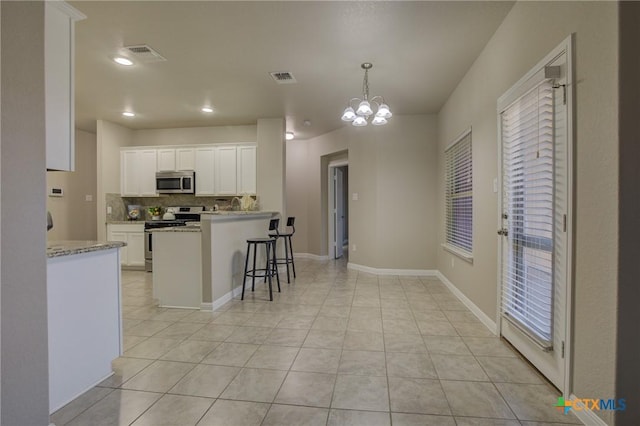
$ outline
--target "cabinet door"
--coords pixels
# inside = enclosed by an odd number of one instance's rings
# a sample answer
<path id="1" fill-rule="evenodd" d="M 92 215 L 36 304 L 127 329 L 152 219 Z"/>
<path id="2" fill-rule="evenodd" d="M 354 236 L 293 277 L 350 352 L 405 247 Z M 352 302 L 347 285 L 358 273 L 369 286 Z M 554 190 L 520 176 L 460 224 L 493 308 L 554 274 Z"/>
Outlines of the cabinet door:
<path id="1" fill-rule="evenodd" d="M 205 196 L 209 196 L 214 194 L 214 179 L 215 157 L 215 148 L 211 147 L 206 148 L 197 148 L 195 151 L 195 174 L 196 186 L 195 184 L 196 195 Z"/>
<path id="2" fill-rule="evenodd" d="M 215 191 L 216 195 L 233 195 L 237 194 L 236 182 L 237 180 L 237 169 L 236 146 L 230 147 L 215 147 Z"/>
<path id="3" fill-rule="evenodd" d="M 127 235 L 128 266 L 145 266 L 144 236 L 144 232 L 132 232 Z"/>
<path id="4" fill-rule="evenodd" d="M 143 150 L 139 151 L 138 171 L 139 175 L 139 196 L 157 196 L 156 189 L 156 181 L 155 176 L 157 168 L 157 157 L 155 148 L 150 150 Z"/>
<path id="5" fill-rule="evenodd" d="M 185 170 L 195 170 L 195 149 L 191 148 L 181 148 L 175 150 L 176 164 L 176 170 L 180 171 Z"/>
<path id="6" fill-rule="evenodd" d="M 176 171 L 176 149 L 157 149 L 157 171 Z"/>
<path id="7" fill-rule="evenodd" d="M 108 232 L 108 237 L 107 237 L 109 241 L 114 241 L 123 242 L 129 244 L 127 239 L 128 233 L 122 232 Z M 120 247 L 120 263 L 124 266 L 128 266 L 128 246 Z M 144 245 L 143 248 L 144 250 Z"/>
<path id="8" fill-rule="evenodd" d="M 74 89 L 74 21 L 84 19 L 84 15 L 64 2 L 45 2 L 44 22 L 45 30 L 45 59 L 45 111 L 46 165 L 47 169 L 56 170 L 73 171 L 75 167 L 75 142 Z"/>
<path id="9" fill-rule="evenodd" d="M 121 196 L 139 196 L 139 180 L 138 176 L 139 172 L 138 159 L 139 155 L 139 151 L 121 151 Z"/>
<path id="10" fill-rule="evenodd" d="M 256 194 L 256 146 L 237 146 L 237 190 L 238 194 Z"/>

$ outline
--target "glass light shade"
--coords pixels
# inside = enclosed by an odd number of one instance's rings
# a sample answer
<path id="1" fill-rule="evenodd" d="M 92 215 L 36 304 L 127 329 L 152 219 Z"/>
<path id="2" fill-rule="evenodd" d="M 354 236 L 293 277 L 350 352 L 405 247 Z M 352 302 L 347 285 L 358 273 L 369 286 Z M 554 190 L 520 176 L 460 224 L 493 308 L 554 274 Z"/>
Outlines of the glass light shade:
<path id="1" fill-rule="evenodd" d="M 360 127 L 365 126 L 367 125 L 367 121 L 365 117 L 361 116 L 359 116 L 355 118 L 352 123 L 355 126 Z"/>
<path id="2" fill-rule="evenodd" d="M 386 119 L 387 119 L 391 118 L 392 114 L 389 108 L 386 104 L 385 105 L 384 103 L 380 105 L 376 114 L 376 117 L 382 117 Z"/>
<path id="3" fill-rule="evenodd" d="M 346 108 L 343 113 L 342 118 L 343 121 L 352 121 L 356 118 L 356 114 L 353 109 L 353 108 L 349 106 L 349 107 Z"/>
<path id="4" fill-rule="evenodd" d="M 373 125 L 383 125 L 387 124 L 387 120 L 384 117 L 376 115 L 373 119 L 372 122 Z"/>
<path id="5" fill-rule="evenodd" d="M 364 100 L 359 104 L 358 110 L 357 108 L 356 113 L 361 116 L 368 116 L 372 114 L 373 114 L 373 112 L 368 101 Z"/>

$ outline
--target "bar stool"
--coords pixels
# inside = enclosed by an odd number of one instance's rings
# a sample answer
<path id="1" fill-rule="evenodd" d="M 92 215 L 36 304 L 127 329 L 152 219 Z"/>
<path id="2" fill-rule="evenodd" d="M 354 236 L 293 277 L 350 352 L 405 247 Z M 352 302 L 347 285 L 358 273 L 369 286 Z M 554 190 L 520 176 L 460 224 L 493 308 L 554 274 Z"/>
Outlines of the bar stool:
<path id="1" fill-rule="evenodd" d="M 265 282 L 268 280 L 270 301 L 273 301 L 272 286 L 272 277 L 275 276 L 278 284 L 278 292 L 281 291 L 278 271 L 277 267 L 276 248 L 276 239 L 270 236 L 263 238 L 253 238 L 247 239 L 247 251 L 243 276 L 241 300 L 244 300 L 245 282 L 247 277 L 252 277 L 252 293 L 255 289 L 255 277 L 264 278 Z M 256 268 L 257 249 L 258 245 L 264 245 L 266 254 L 265 264 L 265 268 Z M 277 230 L 279 223 L 279 219 L 270 219 L 269 231 Z M 252 246 L 253 248 L 253 254 L 252 269 L 248 269 L 249 261 Z"/>
<path id="2" fill-rule="evenodd" d="M 285 258 L 276 258 L 276 263 L 286 265 L 287 271 L 287 282 L 290 283 L 290 279 L 289 264 L 291 264 L 293 271 L 294 278 L 296 278 L 295 265 L 293 255 L 292 241 L 291 238 L 295 232 L 295 217 L 288 217 L 287 220 L 286 227 L 292 230 L 289 232 L 280 233 L 276 228 L 276 233 L 271 233 L 268 235 L 276 239 L 276 245 L 278 239 L 283 238 L 285 245 Z"/>

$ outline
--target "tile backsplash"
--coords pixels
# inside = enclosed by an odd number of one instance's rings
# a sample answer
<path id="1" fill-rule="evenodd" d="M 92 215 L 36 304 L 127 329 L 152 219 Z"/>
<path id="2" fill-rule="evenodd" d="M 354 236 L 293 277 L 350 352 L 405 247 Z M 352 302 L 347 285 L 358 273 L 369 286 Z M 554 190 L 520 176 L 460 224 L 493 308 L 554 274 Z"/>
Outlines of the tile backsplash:
<path id="1" fill-rule="evenodd" d="M 164 208 L 172 206 L 204 206 L 206 210 L 212 209 L 215 204 L 221 210 L 231 210 L 231 202 L 234 197 L 230 196 L 226 197 L 222 196 L 216 197 L 197 197 L 193 195 L 185 194 L 174 194 L 157 197 L 123 197 L 119 194 L 115 193 L 107 193 L 105 196 L 107 208 L 111 207 L 111 213 L 106 216 L 107 221 L 124 221 L 128 219 L 127 214 L 127 205 L 140 205 L 143 216 L 138 220 L 151 220 L 150 216 L 147 211 L 147 207 L 158 206 Z"/>

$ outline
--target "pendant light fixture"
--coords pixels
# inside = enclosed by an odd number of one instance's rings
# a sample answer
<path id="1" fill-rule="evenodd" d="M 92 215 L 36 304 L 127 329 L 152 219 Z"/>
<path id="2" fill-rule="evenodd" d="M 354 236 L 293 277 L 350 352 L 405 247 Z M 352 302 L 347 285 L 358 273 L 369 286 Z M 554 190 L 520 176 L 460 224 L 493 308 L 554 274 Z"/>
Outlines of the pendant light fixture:
<path id="1" fill-rule="evenodd" d="M 361 68 L 365 70 L 363 82 L 363 95 L 362 99 L 358 98 L 352 98 L 342 115 L 342 120 L 350 122 L 355 126 L 359 127 L 367 125 L 371 116 L 374 116 L 370 124 L 377 125 L 385 125 L 392 116 L 392 114 L 388 106 L 384 101 L 383 96 L 375 96 L 369 100 L 368 71 L 374 66 L 370 63 L 362 63 Z M 377 110 L 374 115 L 372 104 L 375 104 Z M 354 105 L 358 106 L 354 110 Z"/>

